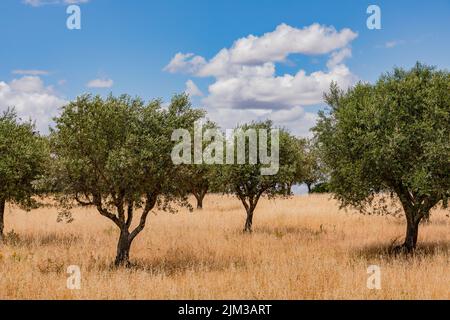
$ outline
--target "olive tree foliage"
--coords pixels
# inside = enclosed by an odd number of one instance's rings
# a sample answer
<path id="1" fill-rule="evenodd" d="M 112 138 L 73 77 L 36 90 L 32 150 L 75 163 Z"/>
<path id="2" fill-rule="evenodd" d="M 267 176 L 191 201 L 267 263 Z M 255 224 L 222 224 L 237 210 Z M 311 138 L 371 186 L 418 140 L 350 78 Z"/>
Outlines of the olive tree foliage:
<path id="1" fill-rule="evenodd" d="M 245 141 L 245 158 L 246 160 L 244 164 L 235 163 L 222 166 L 219 180 L 224 192 L 234 194 L 242 203 L 246 211 L 246 219 L 244 227 L 244 232 L 252 232 L 253 216 L 258 202 L 263 195 L 269 198 L 274 198 L 278 196 L 284 197 L 288 195 L 286 187 L 293 179 L 295 172 L 296 157 L 294 139 L 287 131 L 279 128 L 279 169 L 272 175 L 262 174 L 262 169 L 269 167 L 263 160 L 259 152 L 255 163 L 250 162 L 251 145 L 248 133 L 248 129 L 262 130 L 267 132 L 267 148 L 262 148 L 267 152 L 269 156 L 274 156 L 273 144 L 271 130 L 275 129 L 270 121 L 264 122 L 255 122 L 238 126 L 234 131 L 234 140 L 228 140 L 227 144 L 234 141 L 233 156 L 236 161 L 239 143 L 235 141 Z M 262 141 L 257 134 L 257 145 L 259 146 Z"/>
<path id="2" fill-rule="evenodd" d="M 17 204 L 28 210 L 39 205 L 34 196 L 40 193 L 39 182 L 43 177 L 46 171 L 46 166 L 48 162 L 48 145 L 45 139 L 36 132 L 33 123 L 20 121 L 13 110 L 9 109 L 0 116 L 0 242 L 4 241 L 4 215 L 7 202 L 12 202 Z"/>
<path id="3" fill-rule="evenodd" d="M 187 186 L 196 199 L 197 205 L 197 209 L 203 209 L 203 201 L 206 195 L 210 189 L 211 184 L 211 180 L 214 176 L 213 177 L 212 166 L 203 164 L 199 165 L 195 164 L 185 168 L 186 171 L 185 176 L 186 179 L 185 182 Z"/>
<path id="4" fill-rule="evenodd" d="M 286 136 L 287 141 L 291 147 L 290 149 L 293 162 L 290 167 L 291 172 L 290 177 L 287 181 L 286 186 L 286 195 L 292 195 L 292 187 L 297 184 L 302 184 L 304 180 L 307 176 L 306 149 L 307 140 L 290 135 Z"/>
<path id="5" fill-rule="evenodd" d="M 293 184 L 306 184 L 309 194 L 312 190 L 312 186 L 326 180 L 326 176 L 323 165 L 321 164 L 318 151 L 313 140 L 309 139 L 290 136 L 290 143 L 293 147 L 291 151 L 295 159 L 294 172 L 292 181 L 289 182 L 287 186 L 287 190 L 290 194 Z"/>
<path id="6" fill-rule="evenodd" d="M 146 225 L 147 218 L 152 209 L 173 210 L 170 204 L 175 201 L 182 205 L 187 205 L 186 196 L 187 191 L 178 183 L 179 167 L 172 164 L 171 153 L 173 146 L 171 139 L 172 130 L 181 128 L 191 128 L 195 121 L 203 117 L 204 112 L 192 108 L 187 95 L 178 95 L 173 98 L 168 108 L 164 109 L 160 100 L 155 100 L 146 104 L 140 98 L 132 98 L 126 95 L 118 97 L 110 96 L 104 100 L 100 96 L 83 95 L 64 107 L 60 116 L 55 119 L 56 126 L 50 135 L 56 166 L 55 174 L 58 185 L 56 189 L 63 195 L 60 199 L 62 205 L 70 207 L 71 200 L 83 206 L 94 206 L 101 215 L 111 220 L 120 230 L 115 265 L 129 265 L 129 253 L 132 242 Z"/>
<path id="7" fill-rule="evenodd" d="M 334 83 L 325 98 L 330 108 L 328 113 L 322 112 L 317 125 L 314 130 L 321 152 L 321 158 L 330 170 L 330 187 L 344 206 L 355 206 L 363 212 L 373 212 L 374 201 L 389 195 L 400 201 L 407 223 L 405 242 L 399 249 L 410 252 L 416 248 L 419 225 L 422 219 L 428 216 L 432 208 L 438 205 L 447 206 L 450 190 L 450 73 L 417 63 L 411 70 L 396 69 L 382 76 L 374 85 L 361 83 L 344 92 Z"/>
<path id="8" fill-rule="evenodd" d="M 180 165 L 182 166 L 180 178 L 181 183 L 185 184 L 190 193 L 195 197 L 197 204 L 197 209 L 203 209 L 203 201 L 207 193 L 211 191 L 215 191 L 214 184 L 215 186 L 215 179 L 217 172 L 217 164 L 208 164 L 203 161 L 197 165 L 196 163 Z M 208 130 L 215 130 L 219 131 L 218 127 L 214 122 L 206 121 L 206 123 L 201 126 L 202 137 L 205 137 Z M 202 151 L 205 150 L 212 141 L 206 137 L 206 139 L 202 139 Z M 191 159 L 195 159 L 194 152 L 194 147 L 191 143 Z M 193 127 L 192 129 L 191 135 L 194 136 Z"/>
<path id="9" fill-rule="evenodd" d="M 320 155 L 315 142 L 313 139 L 308 139 L 304 141 L 303 153 L 303 157 L 304 161 L 301 162 L 301 168 L 299 169 L 302 173 L 300 182 L 305 183 L 308 189 L 308 193 L 312 193 L 312 187 L 317 184 L 322 183 L 326 180 L 326 174 L 325 169 L 323 165 L 320 160 Z"/>

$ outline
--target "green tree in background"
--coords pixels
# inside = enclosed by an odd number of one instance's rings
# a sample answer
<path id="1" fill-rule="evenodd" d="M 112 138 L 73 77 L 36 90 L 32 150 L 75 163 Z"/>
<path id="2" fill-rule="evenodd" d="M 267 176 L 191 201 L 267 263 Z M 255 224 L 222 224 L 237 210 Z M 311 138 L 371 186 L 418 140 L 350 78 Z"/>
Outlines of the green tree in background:
<path id="1" fill-rule="evenodd" d="M 241 201 L 246 211 L 247 218 L 244 227 L 244 232 L 252 232 L 253 218 L 254 212 L 259 200 L 263 195 L 272 198 L 279 196 L 286 196 L 287 192 L 286 187 L 292 180 L 295 173 L 296 157 L 295 146 L 291 135 L 284 130 L 279 130 L 279 168 L 273 175 L 263 175 L 260 169 L 269 167 L 261 158 L 259 154 L 256 156 L 257 160 L 255 164 L 249 162 L 251 150 L 250 144 L 256 145 L 248 142 L 252 140 L 247 133 L 249 129 L 261 130 L 266 130 L 268 139 L 267 148 L 268 153 L 273 152 L 272 147 L 271 131 L 274 127 L 270 121 L 264 122 L 256 122 L 239 126 L 234 130 L 234 137 L 238 140 L 245 141 L 245 155 L 246 161 L 244 165 L 239 163 L 226 165 L 222 168 L 221 177 L 221 183 L 226 193 L 234 194 Z M 234 143 L 234 157 L 236 157 L 238 143 Z M 261 142 L 260 137 L 257 136 L 258 141 L 257 146 Z"/>
<path id="2" fill-rule="evenodd" d="M 206 195 L 210 191 L 214 191 L 214 181 L 217 174 L 217 164 L 208 164 L 204 162 L 200 164 L 194 164 L 182 165 L 183 167 L 182 174 L 180 178 L 195 198 L 197 203 L 197 209 L 203 209 L 203 201 Z M 219 130 L 216 124 L 208 120 L 206 123 L 202 125 L 202 136 L 207 139 L 202 139 L 202 151 L 212 142 L 206 137 L 205 137 L 207 130 Z M 194 150 L 192 147 L 192 159 L 194 159 Z"/>
<path id="3" fill-rule="evenodd" d="M 3 242 L 5 238 L 4 231 L 4 215 L 7 202 L 12 202 L 18 204 L 26 209 L 30 209 L 36 206 L 38 202 L 32 197 L 39 192 L 38 183 L 45 173 L 49 158 L 48 149 L 48 145 L 45 139 L 39 136 L 31 122 L 25 122 L 21 123 L 13 110 L 8 110 L 0 116 L 0 242 Z"/>
<path id="4" fill-rule="evenodd" d="M 294 185 L 303 183 L 306 176 L 306 155 L 305 151 L 306 145 L 306 139 L 296 137 L 292 135 L 286 136 L 287 141 L 291 148 L 292 155 L 291 156 L 294 161 L 290 167 L 292 171 L 290 175 L 290 179 L 287 181 L 286 188 L 286 195 L 292 195 L 292 188 Z"/>
<path id="5" fill-rule="evenodd" d="M 319 152 L 314 141 L 311 139 L 307 139 L 304 144 L 304 151 L 303 156 L 304 160 L 302 163 L 302 178 L 301 182 L 303 182 L 307 185 L 308 193 L 312 193 L 312 187 L 317 184 L 322 183 L 326 180 L 326 175 L 324 171 L 324 168 L 320 161 Z"/>

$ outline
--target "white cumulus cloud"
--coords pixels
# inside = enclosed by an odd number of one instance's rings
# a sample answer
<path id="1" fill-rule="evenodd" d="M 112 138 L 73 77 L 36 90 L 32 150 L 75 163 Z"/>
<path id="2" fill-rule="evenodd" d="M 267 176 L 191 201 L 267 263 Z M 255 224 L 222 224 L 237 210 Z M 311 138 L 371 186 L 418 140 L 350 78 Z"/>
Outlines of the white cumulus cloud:
<path id="1" fill-rule="evenodd" d="M 43 80 L 36 76 L 27 76 L 17 79 L 15 79 L 8 83 L 0 80 L 0 113 L 10 108 L 14 108 L 20 117 L 24 120 L 31 120 L 35 121 L 37 129 L 44 133 L 48 132 L 48 127 L 52 120 L 58 113 L 59 108 L 67 103 L 67 101 L 55 94 L 51 86 L 45 86 Z"/>
<path id="2" fill-rule="evenodd" d="M 197 56 L 191 53 L 184 54 L 182 53 L 177 53 L 172 59 L 168 65 L 163 70 L 173 73 L 182 72 L 195 74 L 199 70 L 206 64 L 206 60 L 203 57 Z"/>
<path id="3" fill-rule="evenodd" d="M 214 79 L 203 101 L 211 118 L 222 125 L 234 127 L 236 120 L 244 121 L 271 119 L 278 124 L 285 125 L 294 131 L 303 134 L 313 126 L 317 116 L 313 113 L 304 111 L 304 107 L 321 104 L 323 100 L 323 93 L 328 90 L 332 81 L 337 82 L 341 87 L 346 88 L 355 82 L 356 78 L 345 64 L 344 60 L 351 57 L 350 43 L 358 36 L 355 32 L 346 28 L 339 31 L 334 28 L 315 24 L 299 29 L 282 23 L 273 31 L 260 36 L 251 35 L 237 40 L 230 48 L 224 48 L 209 60 L 193 53 L 177 53 L 163 70 L 174 73 L 178 72 L 187 73 L 197 77 L 210 77 Z M 311 56 L 326 55 L 328 59 L 326 68 L 309 73 L 301 68 L 294 73 L 276 74 L 277 63 L 285 62 L 291 54 L 299 54 Z M 306 130 L 296 127 L 299 125 L 305 126 Z"/>
<path id="4" fill-rule="evenodd" d="M 327 27 L 316 24 L 301 29 L 295 28 L 285 24 L 281 24 L 272 32 L 267 33 L 260 37 L 252 35 L 240 39 L 236 41 L 230 49 L 223 49 L 199 71 L 199 75 L 204 76 L 213 76 L 220 77 L 230 73 L 229 68 L 232 73 L 240 70 L 242 66 L 255 66 L 262 65 L 269 62 L 280 62 L 285 61 L 288 55 L 293 54 L 316 55 L 326 54 L 338 49 L 344 48 L 353 40 L 357 37 L 357 34 L 349 29 L 345 29 L 338 31 L 331 27 Z"/>
<path id="5" fill-rule="evenodd" d="M 203 96 L 203 94 L 201 90 L 198 87 L 192 80 L 188 80 L 186 83 L 186 88 L 185 93 L 186 93 L 192 97 L 197 96 Z"/>
<path id="6" fill-rule="evenodd" d="M 331 57 L 327 63 L 327 67 L 331 69 L 336 66 L 340 64 L 346 59 L 352 57 L 352 52 L 350 48 L 346 48 L 339 50 L 332 53 L 331 56 Z"/>

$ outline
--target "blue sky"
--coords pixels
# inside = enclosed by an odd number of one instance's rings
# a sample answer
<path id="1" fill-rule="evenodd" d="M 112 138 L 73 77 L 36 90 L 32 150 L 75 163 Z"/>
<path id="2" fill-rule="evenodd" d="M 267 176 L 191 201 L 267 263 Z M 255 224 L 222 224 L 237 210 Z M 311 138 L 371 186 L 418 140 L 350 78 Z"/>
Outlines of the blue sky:
<path id="1" fill-rule="evenodd" d="M 0 28 L 2 32 L 0 51 L 0 111 L 14 104 L 22 116 L 34 118 L 43 132 L 60 105 L 82 93 L 89 92 L 102 95 L 127 93 L 149 99 L 160 97 L 167 101 L 175 93 L 189 90 L 195 105 L 207 109 L 212 118 L 224 126 L 230 127 L 239 121 L 254 120 L 267 117 L 301 135 L 306 135 L 315 120 L 315 114 L 322 104 L 318 96 L 331 79 L 347 87 L 358 80 L 375 81 L 380 74 L 397 66 L 409 68 L 418 60 L 442 68 L 450 69 L 450 1 L 367 1 L 349 0 L 345 1 L 205 0 L 123 1 L 113 0 L 1 0 L 0 5 Z M 68 2 L 81 2 L 81 30 L 70 30 L 66 28 Z M 371 3 L 381 7 L 382 30 L 369 30 L 366 25 L 367 16 L 366 9 Z M 225 47 L 230 62 L 219 71 L 210 69 L 214 57 Z M 183 55 L 180 63 L 167 67 L 178 52 Z M 342 56 L 331 68 L 328 63 L 333 55 Z M 238 39 L 244 39 L 242 47 L 237 50 L 233 45 Z M 305 74 L 296 76 L 302 69 Z"/>

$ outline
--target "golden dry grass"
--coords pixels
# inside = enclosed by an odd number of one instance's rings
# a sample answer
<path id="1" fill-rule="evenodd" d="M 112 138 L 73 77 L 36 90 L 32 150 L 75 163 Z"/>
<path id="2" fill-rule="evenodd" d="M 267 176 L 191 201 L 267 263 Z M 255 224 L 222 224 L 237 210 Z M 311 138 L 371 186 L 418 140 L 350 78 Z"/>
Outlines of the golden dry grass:
<path id="1" fill-rule="evenodd" d="M 244 210 L 235 198 L 212 195 L 205 199 L 204 210 L 190 213 L 182 209 L 178 214 L 158 213 L 149 217 L 147 229 L 132 244 L 131 259 L 138 265 L 131 270 L 111 268 L 118 232 L 108 220 L 98 215 L 94 209 L 75 209 L 74 214 L 75 221 L 69 224 L 56 223 L 56 208 L 43 208 L 27 213 L 9 206 L 6 213 L 6 231 L 14 230 L 18 237 L 10 236 L 10 243 L 0 249 L 0 299 L 449 299 L 450 278 L 449 259 L 450 237 L 450 220 L 443 210 L 434 211 L 431 223 L 420 227 L 420 252 L 414 257 L 392 256 L 383 251 L 397 238 L 402 238 L 405 229 L 403 220 L 391 217 L 364 216 L 355 212 L 339 210 L 336 202 L 325 195 L 300 196 L 285 200 L 262 200 L 255 214 L 253 235 L 241 234 L 244 221 Z M 66 289 L 66 270 L 69 265 L 80 265 L 82 273 L 81 291 Z M 367 290 L 368 265 L 380 265 L 382 274 L 382 290 Z"/>

